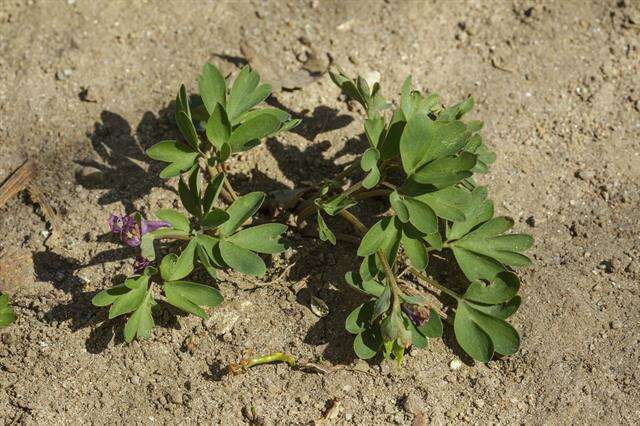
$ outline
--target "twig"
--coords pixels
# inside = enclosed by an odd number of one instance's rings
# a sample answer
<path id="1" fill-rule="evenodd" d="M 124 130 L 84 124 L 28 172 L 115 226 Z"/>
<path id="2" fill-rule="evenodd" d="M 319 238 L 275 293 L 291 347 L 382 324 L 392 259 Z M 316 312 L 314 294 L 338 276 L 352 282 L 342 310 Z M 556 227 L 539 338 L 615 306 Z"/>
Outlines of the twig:
<path id="1" fill-rule="evenodd" d="M 31 160 L 27 160 L 17 169 L 10 175 L 0 187 L 0 208 L 11 198 L 27 187 L 29 183 L 35 174 L 35 165 Z"/>

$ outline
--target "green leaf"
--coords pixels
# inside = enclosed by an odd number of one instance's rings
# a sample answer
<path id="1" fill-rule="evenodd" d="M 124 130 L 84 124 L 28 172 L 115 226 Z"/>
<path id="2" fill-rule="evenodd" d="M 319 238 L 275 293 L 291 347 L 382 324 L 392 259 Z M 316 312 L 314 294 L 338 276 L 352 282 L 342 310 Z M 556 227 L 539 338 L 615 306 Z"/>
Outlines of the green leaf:
<path id="1" fill-rule="evenodd" d="M 487 221 L 493 217 L 494 209 L 493 203 L 487 199 L 487 191 L 486 187 L 476 187 L 471 194 L 471 200 L 467 208 L 464 212 L 465 220 L 453 223 L 447 231 L 447 238 L 451 240 L 459 239 L 466 234 L 472 229 L 478 225 Z"/>
<path id="2" fill-rule="evenodd" d="M 404 223 L 408 222 L 410 216 L 409 211 L 407 207 L 404 202 L 403 198 L 399 195 L 397 191 L 393 191 L 389 196 L 389 201 L 395 212 L 400 221 Z"/>
<path id="3" fill-rule="evenodd" d="M 155 160 L 171 163 L 181 163 L 192 162 L 199 155 L 190 148 L 175 140 L 166 140 L 158 143 L 147 149 L 146 154 L 151 158 Z"/>
<path id="4" fill-rule="evenodd" d="M 214 307 L 218 306 L 223 301 L 223 297 L 218 290 L 212 287 L 194 282 L 184 281 L 173 281 L 164 283 L 164 292 L 169 303 L 183 311 L 188 312 L 205 319 L 207 318 L 207 314 L 200 306 Z"/>
<path id="5" fill-rule="evenodd" d="M 361 359 L 369 359 L 374 357 L 381 347 L 382 343 L 379 333 L 378 333 L 372 329 L 368 329 L 358 334 L 355 338 L 353 345 L 356 355 Z"/>
<path id="6" fill-rule="evenodd" d="M 493 317 L 475 309 L 463 301 L 459 301 L 454 322 L 454 330 L 458 341 L 462 348 L 473 358 L 483 362 L 488 362 L 493 355 L 493 351 L 503 355 L 510 355 L 514 353 L 518 350 L 520 341 L 518 334 L 514 328 L 502 319 Z M 491 344 L 487 346 L 487 337 Z"/>
<path id="7" fill-rule="evenodd" d="M 491 280 L 499 273 L 505 270 L 501 263 L 489 257 L 481 255 L 471 251 L 458 247 L 454 246 L 451 247 L 457 262 L 464 275 L 471 281 L 479 279 Z"/>
<path id="8" fill-rule="evenodd" d="M 176 122 L 180 131 L 185 138 L 187 142 L 193 149 L 193 150 L 197 151 L 199 147 L 199 140 L 197 135 L 196 130 L 190 117 L 183 111 L 176 112 Z"/>
<path id="9" fill-rule="evenodd" d="M 228 142 L 233 152 L 237 152 L 245 150 L 253 146 L 256 141 L 274 132 L 279 128 L 280 124 L 279 120 L 272 115 L 267 114 L 263 114 L 246 121 L 239 125 L 230 135 Z"/>
<path id="10" fill-rule="evenodd" d="M 497 274 L 493 281 L 489 285 L 485 285 L 482 281 L 478 280 L 472 282 L 465 293 L 464 298 L 469 300 L 486 304 L 498 304 L 506 302 L 515 297 L 519 289 L 519 278 L 514 274 L 508 271 L 504 271 Z"/>
<path id="11" fill-rule="evenodd" d="M 421 167 L 413 174 L 412 178 L 417 182 L 421 184 L 429 184 L 434 186 L 435 188 L 440 189 L 453 185 L 472 175 L 471 169 L 475 166 L 477 159 L 476 155 L 463 151 L 460 155 L 443 157 L 435 160 Z"/>
<path id="12" fill-rule="evenodd" d="M 363 187 L 366 189 L 370 189 L 377 185 L 380 177 L 380 172 L 377 166 L 377 162 L 380 158 L 380 154 L 378 150 L 374 148 L 370 148 L 366 150 L 361 159 L 361 167 L 364 171 L 369 172 L 367 176 L 363 181 Z"/>
<path id="13" fill-rule="evenodd" d="M 444 110 L 438 115 L 438 121 L 448 121 L 458 119 L 471 110 L 474 104 L 474 101 L 472 97 L 468 97 L 466 100 Z"/>
<path id="14" fill-rule="evenodd" d="M 391 306 L 391 293 L 390 288 L 387 284 L 384 289 L 382 293 L 375 302 L 373 315 L 371 319 L 372 321 L 374 320 L 383 314 L 388 311 Z"/>
<path id="15" fill-rule="evenodd" d="M 212 180 L 208 185 L 205 191 L 202 203 L 203 211 L 203 215 L 210 211 L 212 207 L 217 200 L 223 185 L 225 177 L 226 179 L 225 173 L 218 173 Z"/>
<path id="16" fill-rule="evenodd" d="M 205 269 L 209 275 L 213 278 L 217 278 L 217 269 L 212 263 L 208 254 L 201 244 L 198 244 L 196 248 L 196 254 L 200 263 Z"/>
<path id="17" fill-rule="evenodd" d="M 469 309 L 464 303 L 460 303 L 456 312 L 454 322 L 454 331 L 456 339 L 461 348 L 470 356 L 474 359 L 485 363 L 490 361 L 493 356 L 494 350 L 494 345 L 491 339 L 471 318 L 469 314 Z"/>
<path id="18" fill-rule="evenodd" d="M 225 236 L 231 235 L 234 232 L 256 213 L 262 204 L 265 198 L 265 194 L 262 192 L 252 192 L 239 197 L 227 210 L 228 215 L 229 213 L 229 220 L 223 224 L 220 230 L 220 235 Z"/>
<path id="19" fill-rule="evenodd" d="M 402 227 L 401 244 L 412 266 L 419 270 L 424 270 L 428 264 L 428 253 L 419 233 L 411 225 L 405 224 Z"/>
<path id="20" fill-rule="evenodd" d="M 471 252 L 491 258 L 502 264 L 516 267 L 521 266 L 529 266 L 531 263 L 530 259 L 520 253 L 532 247 L 533 239 L 530 235 L 522 234 L 510 234 L 506 235 L 502 234 L 513 226 L 513 221 L 505 217 L 499 217 L 490 220 L 458 240 L 451 244 L 457 248 L 461 248 Z"/>
<path id="21" fill-rule="evenodd" d="M 159 175 L 161 179 L 168 179 L 179 175 L 183 172 L 192 168 L 194 165 L 198 154 L 194 153 L 192 160 L 181 162 L 175 162 L 170 164 L 161 171 Z"/>
<path id="22" fill-rule="evenodd" d="M 292 116 L 287 112 L 278 108 L 261 108 L 248 111 L 240 115 L 236 120 L 237 123 L 242 123 L 264 114 L 270 115 L 274 117 L 281 123 L 287 122 Z"/>
<path id="23" fill-rule="evenodd" d="M 179 280 L 189 275 L 194 270 L 194 263 L 195 249 L 198 243 L 197 238 L 192 238 L 179 256 L 173 253 L 166 255 L 162 260 L 160 267 L 161 276 L 166 281 L 172 281 Z"/>
<path id="24" fill-rule="evenodd" d="M 191 191 L 191 190 L 184 181 L 183 179 L 180 179 L 178 185 L 178 190 L 181 202 L 186 210 L 194 216 L 199 218 L 201 215 L 201 209 L 199 197 Z"/>
<path id="25" fill-rule="evenodd" d="M 202 74 L 198 78 L 199 93 L 206 108 L 209 113 L 212 114 L 217 104 L 226 105 L 226 83 L 224 78 L 216 66 L 208 63 L 203 66 Z"/>
<path id="26" fill-rule="evenodd" d="M 242 273 L 253 276 L 263 276 L 267 270 L 263 260 L 256 254 L 251 251 L 225 240 L 220 240 L 219 247 L 221 255 L 225 263 L 235 270 Z"/>
<path id="27" fill-rule="evenodd" d="M 143 339 L 148 339 L 155 324 L 151 313 L 151 309 L 156 303 L 151 296 L 150 292 L 147 290 L 140 304 L 128 320 L 124 329 L 125 342 L 129 343 L 136 337 Z"/>
<path id="28" fill-rule="evenodd" d="M 258 85 L 260 78 L 259 74 L 251 69 L 249 66 L 244 66 L 237 76 L 231 89 L 227 104 L 227 111 L 230 121 L 235 124 L 235 119 L 241 114 L 266 99 L 270 92 L 271 88 L 268 84 Z"/>
<path id="29" fill-rule="evenodd" d="M 428 205 L 435 212 L 438 217 L 455 222 L 465 220 L 464 210 L 467 208 L 471 198 L 470 192 L 462 188 L 451 186 L 440 190 L 419 195 L 414 197 Z"/>
<path id="30" fill-rule="evenodd" d="M 176 99 L 176 113 L 183 111 L 191 120 L 191 114 L 189 102 L 189 98 L 184 84 L 181 84 Z"/>
<path id="31" fill-rule="evenodd" d="M 94 303 L 105 303 L 111 300 L 114 295 L 118 296 L 112 300 L 111 307 L 109 311 L 109 319 L 135 311 L 144 300 L 148 290 L 148 286 L 149 276 L 144 275 L 134 278 L 128 278 L 123 285 L 124 288 L 113 291 L 115 289 L 110 289 L 105 292 L 100 293 L 94 297 Z"/>
<path id="32" fill-rule="evenodd" d="M 346 319 L 345 324 L 345 328 L 349 333 L 354 334 L 359 334 L 366 330 L 369 326 L 372 319 L 373 309 L 373 305 L 371 302 L 367 302 L 358 306 L 350 313 Z"/>
<path id="33" fill-rule="evenodd" d="M 322 241 L 329 241 L 332 245 L 336 245 L 336 239 L 335 235 L 327 225 L 322 216 L 319 209 L 317 213 L 317 217 L 319 236 Z"/>
<path id="34" fill-rule="evenodd" d="M 216 149 L 221 149 L 223 144 L 229 141 L 231 130 L 231 125 L 224 109 L 220 104 L 217 104 L 211 113 L 205 127 L 205 131 L 207 138 Z"/>
<path id="35" fill-rule="evenodd" d="M 422 115 L 414 115 L 407 123 L 404 129 L 400 142 L 400 152 L 403 167 L 408 176 L 412 174 L 423 165 L 435 159 L 454 154 L 464 146 L 465 142 L 466 129 L 463 123 L 458 121 L 450 122 L 445 122 L 433 121 Z"/>
<path id="36" fill-rule="evenodd" d="M 283 252 L 288 247 L 282 239 L 282 234 L 286 232 L 287 226 L 283 224 L 275 223 L 271 223 L 250 227 L 239 231 L 226 239 L 231 242 L 243 248 L 259 253 L 273 254 Z"/>
<path id="37" fill-rule="evenodd" d="M 0 293 L 0 327 L 5 327 L 12 323 L 16 320 L 16 316 L 8 301 L 8 296 L 4 294 Z"/>
<path id="38" fill-rule="evenodd" d="M 188 218 L 184 215 L 178 211 L 174 209 L 161 209 L 156 212 L 156 216 L 161 220 L 168 222 L 175 229 L 187 232 L 191 231 L 190 230 L 190 224 Z"/>
<path id="39" fill-rule="evenodd" d="M 438 231 L 438 223 L 436 215 L 432 208 L 428 205 L 416 199 L 407 196 L 404 200 L 404 206 L 406 207 L 408 214 L 408 220 L 416 229 L 425 234 L 430 234 Z"/>
<path id="40" fill-rule="evenodd" d="M 491 316 L 502 319 L 506 319 L 515 313 L 518 309 L 521 303 L 521 299 L 520 296 L 516 296 L 507 302 L 499 304 L 491 305 L 486 305 L 467 301 L 467 304 L 477 310 L 485 313 Z"/>
<path id="41" fill-rule="evenodd" d="M 405 327 L 411 334 L 411 343 L 413 347 L 420 348 L 425 348 L 428 344 L 428 340 L 423 334 L 419 332 L 415 324 L 403 313 L 403 318 Z"/>
<path id="42" fill-rule="evenodd" d="M 213 229 L 218 227 L 226 222 L 229 218 L 229 214 L 223 210 L 216 208 L 212 208 L 207 214 L 203 216 L 201 223 L 204 229 Z"/>
<path id="43" fill-rule="evenodd" d="M 202 247 L 206 254 L 209 260 L 216 269 L 223 269 L 229 266 L 223 260 L 219 250 L 219 242 L 220 240 L 209 235 L 202 234 L 198 234 L 195 238 L 197 242 L 199 247 Z"/>
<path id="44" fill-rule="evenodd" d="M 390 226 L 394 226 L 391 222 L 392 217 L 385 217 L 372 226 L 363 237 L 357 252 L 358 256 L 364 257 L 372 254 L 381 248 L 385 240 L 385 230 Z"/>
<path id="45" fill-rule="evenodd" d="M 371 147 L 375 149 L 378 145 L 381 137 L 384 130 L 384 121 L 381 116 L 377 115 L 377 116 L 367 118 L 364 123 L 365 133 Z"/>
<path id="46" fill-rule="evenodd" d="M 364 281 L 359 273 L 349 271 L 345 275 L 345 281 L 353 288 L 363 293 L 376 297 L 380 297 L 384 291 L 385 286 L 374 280 L 370 279 Z"/>
<path id="47" fill-rule="evenodd" d="M 401 137 L 403 133 L 406 122 L 401 110 L 396 110 L 393 115 L 389 124 L 388 128 L 378 146 L 382 159 L 387 160 L 399 156 L 400 152 L 399 148 Z"/>

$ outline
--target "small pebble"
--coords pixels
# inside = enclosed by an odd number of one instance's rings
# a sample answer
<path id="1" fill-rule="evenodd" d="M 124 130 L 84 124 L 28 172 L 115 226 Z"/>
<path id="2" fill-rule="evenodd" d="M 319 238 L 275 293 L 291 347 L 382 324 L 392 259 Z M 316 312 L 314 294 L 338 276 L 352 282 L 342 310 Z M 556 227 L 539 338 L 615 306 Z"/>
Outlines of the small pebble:
<path id="1" fill-rule="evenodd" d="M 449 365 L 450 369 L 455 371 L 461 368 L 463 364 L 461 360 L 457 358 L 456 358 L 452 360 Z"/>

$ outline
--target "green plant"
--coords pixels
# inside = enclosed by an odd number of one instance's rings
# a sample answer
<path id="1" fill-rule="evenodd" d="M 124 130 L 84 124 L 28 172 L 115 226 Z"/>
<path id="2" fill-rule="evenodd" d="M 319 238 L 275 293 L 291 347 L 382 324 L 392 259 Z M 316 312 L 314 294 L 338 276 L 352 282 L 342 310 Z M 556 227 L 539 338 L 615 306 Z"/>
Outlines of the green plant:
<path id="1" fill-rule="evenodd" d="M 0 293 L 0 327 L 5 327 L 12 323 L 16 320 L 16 317 L 10 305 L 9 306 L 8 296 Z"/>
<path id="2" fill-rule="evenodd" d="M 456 338 L 463 350 L 476 360 L 488 362 L 495 353 L 506 355 L 514 354 L 519 346 L 519 337 L 515 329 L 505 321 L 520 306 L 519 281 L 512 268 L 530 265 L 530 259 L 521 253 L 532 246 L 533 240 L 529 235 L 505 233 L 513 226 L 513 221 L 505 217 L 494 217 L 493 203 L 487 198 L 487 188 L 477 185 L 473 173 L 486 173 L 496 157 L 484 144 L 479 133 L 483 122 L 461 120 L 473 106 L 472 98 L 447 108 L 443 107 L 437 94 L 424 95 L 411 89 L 411 77 L 404 81 L 399 107 L 385 117 L 382 111 L 390 105 L 381 97 L 380 86 L 376 81 L 371 87 L 362 77 L 351 79 L 339 70 L 330 77 L 350 98 L 360 103 L 367 114 L 364 129 L 369 146 L 358 161 L 366 177 L 342 191 L 340 182 L 329 182 L 304 215 L 316 209 L 320 238 L 335 244 L 336 239 L 321 215 L 340 216 L 352 224 L 363 236 L 357 252 L 363 260 L 358 270 L 348 273 L 344 279 L 350 285 L 371 299 L 353 310 L 346 320 L 346 330 L 355 335 L 354 350 L 360 358 L 369 359 L 381 351 L 385 358 L 395 358 L 400 365 L 406 349 L 411 346 L 426 347 L 428 339 L 441 336 L 443 314 L 422 295 L 417 295 L 401 276 L 407 273 L 453 301 L 457 307 L 450 317 Z M 426 273 L 432 252 L 450 251 L 469 283 L 462 294 L 430 278 Z M 350 210 L 362 199 L 386 196 L 389 212 L 368 229 Z"/>
<path id="3" fill-rule="evenodd" d="M 345 94 L 362 105 L 366 114 L 363 129 L 369 148 L 341 172 L 304 193 L 308 194 L 290 209 L 301 227 L 310 217 L 317 220 L 319 238 L 335 245 L 341 236 L 331 230 L 325 218 L 342 217 L 362 235 L 357 252 L 362 259 L 359 267 L 344 276 L 347 283 L 369 299 L 352 311 L 346 320 L 346 330 L 355 335 L 353 347 L 359 358 L 368 359 L 380 353 L 401 363 L 406 350 L 410 347 L 426 348 L 429 339 L 443 335 L 443 318 L 452 324 L 458 344 L 473 358 L 487 363 L 495 354 L 511 355 L 519 348 L 519 336 L 507 320 L 520 306 L 519 279 L 511 269 L 531 264 L 523 252 L 532 246 L 532 236 L 507 233 L 514 223 L 506 217 L 496 217 L 486 188 L 475 183 L 473 173 L 487 173 L 496 156 L 485 145 L 480 134 L 482 122 L 461 120 L 474 105 L 471 97 L 451 107 L 443 107 L 438 95 L 411 90 L 411 77 L 403 83 L 399 106 L 387 114 L 390 104 L 382 97 L 379 83 L 370 84 L 360 76 L 352 80 L 340 69 L 330 76 Z M 164 179 L 179 176 L 178 193 L 188 216 L 171 208 L 156 212 L 158 220 L 148 222 L 140 214 L 110 217 L 111 231 L 121 236 L 123 243 L 141 249 L 135 267 L 141 274 L 95 296 L 93 303 L 98 306 L 110 306 L 109 318 L 131 313 L 125 329 L 125 340 L 148 336 L 153 325 L 152 308 L 156 304 L 152 284 L 160 284 L 167 302 L 187 312 L 206 317 L 203 307 L 216 307 L 223 299 L 216 288 L 186 280 L 196 267 L 204 270 L 215 280 L 219 269 L 231 268 L 248 275 L 262 276 L 267 266 L 257 253 L 274 254 L 287 248 L 281 237 L 288 227 L 277 222 L 245 227 L 263 203 L 266 194 L 257 191 L 238 197 L 224 173 L 226 160 L 234 153 L 255 147 L 261 139 L 289 130 L 300 122 L 277 108 L 255 108 L 270 94 L 268 85 L 259 85 L 259 75 L 247 67 L 241 70 L 229 91 L 226 80 L 213 65 L 206 65 L 198 80 L 200 95 L 191 102 L 183 85 L 176 100 L 176 123 L 184 140 L 162 141 L 148 150 L 149 157 L 169 164 L 159 174 Z M 455 259 L 464 280 L 453 278 L 445 285 L 429 277 L 430 257 L 440 252 L 443 260 Z M 385 213 L 376 218 L 367 215 L 368 228 L 352 211 L 358 204 L 374 198 L 384 201 Z M 149 264 L 156 259 L 154 241 L 169 240 L 181 242 L 180 253 L 165 254 L 157 269 Z M 439 302 L 456 305 L 447 315 L 426 294 L 415 289 L 415 283 L 426 287 L 439 296 Z M 221 195 L 226 201 L 226 208 L 217 200 Z"/>
<path id="4" fill-rule="evenodd" d="M 259 75 L 248 67 L 242 69 L 229 89 L 226 80 L 214 66 L 206 64 L 198 80 L 199 96 L 192 105 L 183 84 L 177 94 L 175 120 L 183 139 L 161 141 L 146 151 L 150 158 L 169 164 L 159 174 L 164 179 L 180 176 L 178 187 L 180 200 L 189 217 L 176 209 L 163 209 L 156 212 L 157 220 L 147 221 L 138 213 L 126 216 L 111 215 L 109 222 L 112 233 L 120 235 L 123 243 L 140 250 L 134 268 L 139 274 L 129 278 L 122 284 L 99 293 L 91 300 L 95 306 L 110 306 L 109 319 L 130 314 L 124 330 L 125 341 L 129 342 L 135 337 L 148 338 L 154 325 L 152 310 L 157 303 L 153 285 L 162 289 L 166 302 L 183 311 L 206 318 L 204 307 L 215 307 L 224 300 L 216 287 L 188 280 L 195 268 L 201 268 L 215 280 L 219 269 L 231 268 L 248 275 L 263 276 L 267 268 L 259 254 L 275 254 L 287 249 L 282 237 L 288 227 L 278 223 L 267 223 L 246 227 L 265 200 L 265 193 L 257 191 L 238 196 L 227 179 L 224 162 L 234 153 L 245 151 L 257 145 L 261 139 L 289 130 L 298 124 L 300 120 L 290 120 L 289 114 L 277 108 L 255 108 L 270 94 L 270 86 L 259 83 Z M 158 268 L 149 265 L 157 259 L 155 243 L 160 241 L 181 242 L 177 252 L 170 252 L 162 257 Z M 226 208 L 220 207 L 219 198 L 222 194 L 229 203 Z"/>

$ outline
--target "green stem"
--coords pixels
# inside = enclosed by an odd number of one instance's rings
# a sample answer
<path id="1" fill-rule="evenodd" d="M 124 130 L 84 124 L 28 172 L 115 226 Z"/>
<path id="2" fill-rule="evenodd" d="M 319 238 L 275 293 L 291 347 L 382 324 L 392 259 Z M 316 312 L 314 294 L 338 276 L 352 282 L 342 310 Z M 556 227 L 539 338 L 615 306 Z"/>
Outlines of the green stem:
<path id="1" fill-rule="evenodd" d="M 435 288 L 459 301 L 463 297 L 439 283 L 431 279 L 424 274 L 413 268 L 410 268 L 410 272 L 415 276 L 426 282 L 431 286 L 435 287 Z M 423 285 L 425 284 L 420 283 Z"/>
<path id="2" fill-rule="evenodd" d="M 270 354 L 261 356 L 254 357 L 249 359 L 243 359 L 237 364 L 233 364 L 229 365 L 229 373 L 235 374 L 246 371 L 248 369 L 254 366 L 263 364 L 281 362 L 285 362 L 293 368 L 296 364 L 296 359 L 292 355 L 288 355 L 281 352 L 278 352 Z"/>
<path id="3" fill-rule="evenodd" d="M 393 309 L 400 309 L 400 291 L 394 274 L 383 251 L 379 250 L 376 253 L 383 267 L 392 295 Z M 353 226 L 359 233 L 363 235 L 366 233 L 367 229 L 357 217 L 347 210 L 340 210 L 339 214 Z"/>

